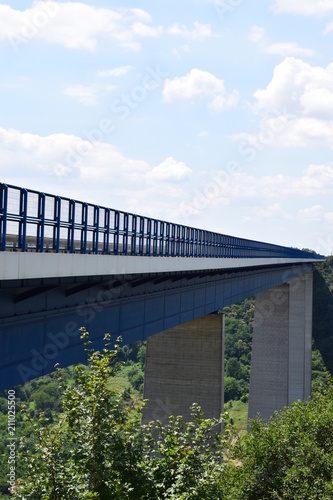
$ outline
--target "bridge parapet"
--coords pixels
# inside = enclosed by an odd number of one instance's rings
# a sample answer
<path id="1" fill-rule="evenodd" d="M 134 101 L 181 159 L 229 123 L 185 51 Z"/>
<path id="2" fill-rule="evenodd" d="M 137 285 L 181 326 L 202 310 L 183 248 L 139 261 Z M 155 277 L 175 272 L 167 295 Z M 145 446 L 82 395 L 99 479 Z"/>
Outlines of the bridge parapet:
<path id="1" fill-rule="evenodd" d="M 322 256 L 297 249 L 226 235 L 117 210 L 20 187 L 0 183 L 0 251 L 40 252 L 117 255 L 160 257 L 238 258 L 270 258 L 323 260 Z"/>

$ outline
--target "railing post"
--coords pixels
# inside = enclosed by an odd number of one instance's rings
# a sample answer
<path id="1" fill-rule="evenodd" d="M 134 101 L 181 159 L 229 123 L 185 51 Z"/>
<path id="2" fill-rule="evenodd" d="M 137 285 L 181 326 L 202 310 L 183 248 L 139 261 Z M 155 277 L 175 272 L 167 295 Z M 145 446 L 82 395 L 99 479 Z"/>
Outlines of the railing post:
<path id="1" fill-rule="evenodd" d="M 98 252 L 99 229 L 99 206 L 94 206 L 94 221 L 93 240 L 93 253 L 97 254 Z"/>
<path id="2" fill-rule="evenodd" d="M 6 240 L 7 220 L 8 195 L 8 186 L 5 184 L 1 184 L 0 193 L 0 251 L 5 251 L 6 249 Z"/>
<path id="3" fill-rule="evenodd" d="M 37 233 L 36 250 L 40 252 L 44 252 L 44 241 L 45 219 L 45 194 L 43 193 L 39 193 L 38 202 L 38 217 L 39 221 L 37 225 Z"/>
<path id="4" fill-rule="evenodd" d="M 199 246 L 198 244 L 199 252 L 199 257 L 203 257 L 204 255 L 204 232 L 203 230 L 199 230 L 198 232 L 199 238 Z"/>
<path id="5" fill-rule="evenodd" d="M 74 244 L 75 224 L 75 201 L 71 199 L 69 205 L 69 222 L 70 226 L 68 227 L 67 242 L 67 249 L 70 253 L 74 253 Z"/>
<path id="6" fill-rule="evenodd" d="M 170 255 L 170 223 L 166 222 L 166 238 L 165 251 L 165 255 L 169 257 Z"/>
<path id="7" fill-rule="evenodd" d="M 198 229 L 194 229 L 193 232 L 193 256 L 196 257 L 198 256 Z"/>
<path id="8" fill-rule="evenodd" d="M 19 211 L 20 219 L 19 225 L 18 246 L 22 252 L 26 252 L 26 241 L 27 219 L 27 202 L 28 194 L 26 189 L 21 189 L 20 192 L 20 207 Z"/>
<path id="9" fill-rule="evenodd" d="M 175 229 L 175 224 L 172 224 L 171 227 L 171 256 L 174 257 L 175 255 L 175 240 L 176 236 Z"/>
<path id="10" fill-rule="evenodd" d="M 56 253 L 59 253 L 60 233 L 61 210 L 61 198 L 58 196 L 55 197 L 54 216 L 54 222 L 55 224 L 53 230 L 53 251 L 54 249 Z"/>
<path id="11" fill-rule="evenodd" d="M 206 257 L 211 257 L 211 243 L 212 233 L 207 231 L 205 232 L 206 236 L 205 238 L 206 250 Z"/>
<path id="12" fill-rule="evenodd" d="M 215 233 L 211 233 L 211 250 L 210 255 L 211 257 L 215 257 L 216 255 L 215 256 L 216 249 L 215 242 L 216 244 L 215 239 Z"/>
<path id="13" fill-rule="evenodd" d="M 165 223 L 162 221 L 160 221 L 160 225 L 159 242 L 160 240 L 159 249 L 159 255 L 162 256 L 164 255 L 164 229 Z"/>
<path id="14" fill-rule="evenodd" d="M 88 207 L 87 203 L 83 203 L 82 208 L 81 232 L 81 253 L 86 254 L 87 248 L 87 233 L 88 213 Z"/>
<path id="15" fill-rule="evenodd" d="M 192 257 L 194 256 L 194 246 L 195 230 L 192 228 L 190 228 L 189 245 L 189 256 Z"/>
<path id="16" fill-rule="evenodd" d="M 219 258 L 223 257 L 222 256 L 222 235 L 217 235 L 217 255 L 215 255 Z"/>
<path id="17" fill-rule="evenodd" d="M 124 255 L 127 255 L 128 253 L 128 230 L 129 218 L 128 213 L 124 213 L 124 225 L 123 244 L 123 251 Z"/>
<path id="18" fill-rule="evenodd" d="M 109 246 L 110 226 L 110 209 L 106 208 L 105 211 L 104 231 L 103 242 L 103 252 L 104 254 L 108 254 L 109 252 Z"/>
<path id="19" fill-rule="evenodd" d="M 137 224 L 137 217 L 136 215 L 132 215 L 132 227 L 131 246 L 131 253 L 132 255 L 136 255 L 136 242 Z"/>
<path id="20" fill-rule="evenodd" d="M 119 232 L 120 216 L 119 211 L 115 211 L 114 218 L 114 227 L 115 231 L 114 236 L 114 254 L 118 255 L 119 251 Z"/>
<path id="21" fill-rule="evenodd" d="M 185 245 L 184 243 L 185 249 L 185 256 L 188 257 L 189 257 L 190 243 L 190 233 L 191 229 L 188 227 L 186 227 L 184 228 L 185 232 Z"/>
<path id="22" fill-rule="evenodd" d="M 139 217 L 139 255 L 143 256 L 144 252 L 144 217 L 140 216 Z"/>
<path id="23" fill-rule="evenodd" d="M 151 231 L 152 221 L 149 217 L 147 220 L 147 238 L 146 249 L 146 253 L 149 257 L 151 253 Z"/>
<path id="24" fill-rule="evenodd" d="M 180 257 L 180 226 L 178 223 L 176 226 L 176 231 L 175 250 L 176 256 Z"/>
<path id="25" fill-rule="evenodd" d="M 185 256 L 185 228 L 184 226 L 180 226 L 180 256 L 183 257 Z"/>
<path id="26" fill-rule="evenodd" d="M 153 255 L 156 256 L 157 256 L 158 238 L 158 221 L 155 219 L 153 219 Z"/>

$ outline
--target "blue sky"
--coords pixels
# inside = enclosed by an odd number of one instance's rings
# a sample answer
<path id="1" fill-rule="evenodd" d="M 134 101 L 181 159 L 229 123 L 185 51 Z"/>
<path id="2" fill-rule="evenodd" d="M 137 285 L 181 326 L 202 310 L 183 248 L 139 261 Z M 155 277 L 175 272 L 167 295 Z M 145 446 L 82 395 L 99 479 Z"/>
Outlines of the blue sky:
<path id="1" fill-rule="evenodd" d="M 333 120 L 333 2 L 329 0 L 203 0 L 120 2 L 100 1 L 23 1 L 0 2 L 0 55 L 1 59 L 0 142 L 1 181 L 214 231 L 290 246 L 307 247 L 328 255 L 333 251 Z"/>

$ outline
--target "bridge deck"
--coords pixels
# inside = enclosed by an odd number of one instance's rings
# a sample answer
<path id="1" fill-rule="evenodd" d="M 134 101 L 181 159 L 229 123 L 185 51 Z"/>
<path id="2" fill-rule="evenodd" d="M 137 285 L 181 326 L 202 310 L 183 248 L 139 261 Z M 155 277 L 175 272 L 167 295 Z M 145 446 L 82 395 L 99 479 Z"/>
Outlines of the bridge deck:
<path id="1" fill-rule="evenodd" d="M 206 270 L 248 269 L 253 268 L 300 263 L 311 263 L 314 259 L 270 258 L 233 258 L 215 259 L 175 257 L 149 258 L 144 256 L 102 255 L 55 253 L 2 252 L 0 256 L 0 281 L 9 280 L 44 278 L 79 277 L 115 275 L 127 275 L 192 271 L 198 272 Z"/>

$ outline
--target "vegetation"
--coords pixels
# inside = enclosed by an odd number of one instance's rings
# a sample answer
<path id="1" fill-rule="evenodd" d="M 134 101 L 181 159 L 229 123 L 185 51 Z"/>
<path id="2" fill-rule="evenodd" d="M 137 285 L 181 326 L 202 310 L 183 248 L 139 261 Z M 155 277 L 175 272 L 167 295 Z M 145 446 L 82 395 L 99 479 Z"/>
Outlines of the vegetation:
<path id="1" fill-rule="evenodd" d="M 168 424 L 163 426 L 159 421 L 142 427 L 123 405 L 121 396 L 108 389 L 108 382 L 120 369 L 121 365 L 117 358 L 119 343 L 112 351 L 109 347 L 109 335 L 105 336 L 106 343 L 103 352 L 90 350 L 88 333 L 82 328 L 82 335 L 89 358 L 89 368 L 77 367 L 77 384 L 64 387 L 62 401 L 63 411 L 52 426 L 42 413 L 38 422 L 31 421 L 37 439 L 33 448 L 26 448 L 26 439 L 21 439 L 21 453 L 25 453 L 25 474 L 15 488 L 13 497 L 20 499 L 32 498 L 40 500 L 61 499 L 151 499 L 187 499 L 218 498 L 224 487 L 222 483 L 223 472 L 222 455 L 226 435 L 215 431 L 221 426 L 223 419 L 204 419 L 200 409 L 196 404 L 192 408 L 192 422 L 184 423 L 182 417 L 170 417 Z M 58 367 L 58 378 L 62 381 L 62 373 Z M 26 417 L 29 421 L 29 413 L 25 411 Z"/>
<path id="2" fill-rule="evenodd" d="M 252 421 L 250 432 L 235 446 L 234 455 L 242 466 L 230 471 L 233 477 L 234 487 L 232 499 L 237 500 L 271 500 L 275 499 L 302 500 L 328 500 L 333 498 L 333 385 L 330 379 L 327 386 L 322 393 L 316 393 L 311 401 L 306 402 L 298 401 L 285 411 L 275 415 L 269 423 L 258 420 Z"/>
<path id="3" fill-rule="evenodd" d="M 254 299 L 247 299 L 241 303 L 224 308 L 225 320 L 225 402 L 232 400 L 240 400 L 244 402 L 248 401 L 251 360 L 254 310 Z"/>
<path id="4" fill-rule="evenodd" d="M 314 274 L 314 304 L 313 327 L 314 348 L 319 350 L 325 365 L 329 372 L 333 374 L 333 257 L 328 257 L 325 262 L 321 263 L 316 266 L 317 270 Z"/>
<path id="5" fill-rule="evenodd" d="M 269 423 L 258 420 L 252 422 L 250 432 L 234 443 L 228 418 L 204 419 L 200 407 L 192 405 L 192 422 L 184 423 L 182 417 L 170 417 L 167 426 L 158 422 L 143 426 L 139 425 L 140 412 L 134 416 L 124 407 L 121 396 L 108 388 L 108 381 L 120 370 L 121 365 L 117 359 L 118 345 L 113 350 L 109 350 L 107 334 L 105 348 L 102 353 L 90 350 L 88 333 L 82 332 L 89 358 L 89 368 L 77 366 L 77 384 L 64 386 L 62 402 L 63 410 L 51 426 L 43 413 L 37 421 L 29 419 L 28 409 L 23 412 L 33 427 L 36 438 L 34 445 L 27 448 L 25 437 L 21 439 L 21 453 L 25 455 L 25 466 L 23 474 L 13 493 L 13 498 L 42 500 L 99 499 L 201 500 L 209 499 L 247 500 L 294 499 L 331 499 L 333 495 L 333 384 L 331 378 L 310 401 L 296 403 L 283 412 L 276 413 Z M 62 384 L 62 372 L 58 369 L 58 377 Z M 220 432 L 222 422 L 225 430 Z"/>

